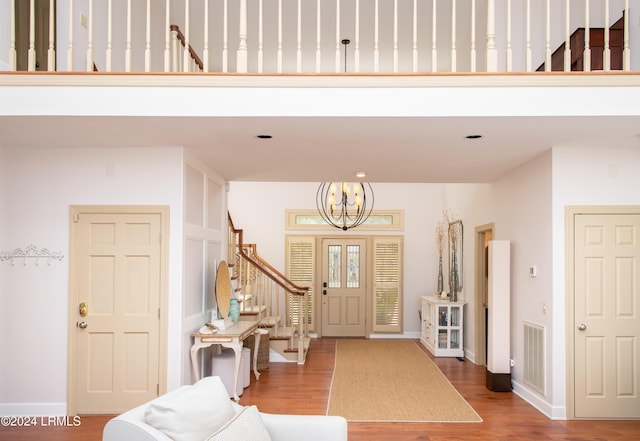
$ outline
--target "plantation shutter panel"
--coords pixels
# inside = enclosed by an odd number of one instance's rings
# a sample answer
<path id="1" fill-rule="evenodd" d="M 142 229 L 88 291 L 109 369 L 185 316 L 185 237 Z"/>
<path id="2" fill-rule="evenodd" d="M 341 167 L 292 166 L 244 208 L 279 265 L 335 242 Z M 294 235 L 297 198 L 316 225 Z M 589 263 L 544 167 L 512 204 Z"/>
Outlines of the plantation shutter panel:
<path id="1" fill-rule="evenodd" d="M 402 332 L 402 291 L 401 287 L 402 275 L 402 237 L 373 237 L 374 294 L 373 323 L 373 332 L 390 332 L 397 333 Z"/>
<path id="2" fill-rule="evenodd" d="M 303 304 L 300 301 L 305 301 L 305 307 L 307 314 L 304 321 L 309 327 L 309 329 L 314 329 L 313 310 L 314 263 L 315 253 L 315 237 L 311 236 L 288 236 L 286 240 L 286 276 L 294 283 L 299 286 L 305 287 L 309 287 L 308 294 L 304 300 L 294 297 L 300 297 L 288 294 L 287 299 L 287 305 L 294 323 L 299 323 L 301 317 Z"/>

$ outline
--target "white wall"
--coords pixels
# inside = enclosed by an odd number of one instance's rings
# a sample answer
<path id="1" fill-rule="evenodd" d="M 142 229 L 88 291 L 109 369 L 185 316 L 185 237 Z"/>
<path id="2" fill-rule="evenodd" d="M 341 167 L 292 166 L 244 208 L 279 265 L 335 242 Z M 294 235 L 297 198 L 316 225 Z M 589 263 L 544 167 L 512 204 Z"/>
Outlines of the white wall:
<path id="1" fill-rule="evenodd" d="M 553 317 L 553 361 L 552 371 L 555 381 L 551 391 L 555 405 L 564 408 L 566 404 L 566 354 L 565 335 L 566 331 L 565 260 L 565 211 L 567 206 L 586 205 L 604 206 L 623 205 L 640 205 L 640 173 L 640 138 L 636 147 L 628 147 L 604 146 L 600 149 L 590 148 L 554 148 L 552 177 L 553 185 L 552 223 L 553 233 L 552 266 L 553 276 L 552 288 L 553 292 L 553 308 L 551 312 Z"/>
<path id="2" fill-rule="evenodd" d="M 77 204 L 147 204 L 166 205 L 170 207 L 169 306 L 168 389 L 179 384 L 180 368 L 177 362 L 181 350 L 179 335 L 181 311 L 182 273 L 182 150 L 178 148 L 21 148 L 0 147 L 0 209 L 2 220 L 0 224 L 0 251 L 10 251 L 32 245 L 64 253 L 64 260 L 36 266 L 31 260 L 24 265 L 18 261 L 13 267 L 6 261 L 0 263 L 0 352 L 2 359 L 0 375 L 0 415 L 66 415 L 69 270 L 69 206 Z"/>
<path id="3" fill-rule="evenodd" d="M 556 399 L 552 392 L 556 379 L 553 374 L 553 368 L 557 362 L 554 357 L 558 336 L 554 334 L 554 300 L 552 288 L 553 273 L 552 256 L 552 235 L 551 214 L 552 208 L 551 149 L 506 175 L 492 184 L 492 204 L 495 221 L 494 239 L 511 240 L 511 358 L 515 360 L 512 376 L 515 391 L 525 397 L 548 415 L 552 415 L 552 408 Z M 527 388 L 522 382 L 524 372 L 523 331 L 524 321 L 545 327 L 547 354 L 546 365 L 547 393 L 543 396 Z M 529 269 L 532 265 L 537 267 L 537 277 L 529 277 Z"/>

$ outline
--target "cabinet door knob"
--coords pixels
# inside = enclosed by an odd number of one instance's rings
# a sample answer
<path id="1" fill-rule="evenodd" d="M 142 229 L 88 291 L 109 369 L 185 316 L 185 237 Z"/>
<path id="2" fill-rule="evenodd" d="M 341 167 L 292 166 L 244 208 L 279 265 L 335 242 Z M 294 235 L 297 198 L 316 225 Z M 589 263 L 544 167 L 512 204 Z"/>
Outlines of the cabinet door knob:
<path id="1" fill-rule="evenodd" d="M 582 323 L 578 325 L 578 330 L 583 331 L 585 331 L 587 328 L 585 324 Z"/>

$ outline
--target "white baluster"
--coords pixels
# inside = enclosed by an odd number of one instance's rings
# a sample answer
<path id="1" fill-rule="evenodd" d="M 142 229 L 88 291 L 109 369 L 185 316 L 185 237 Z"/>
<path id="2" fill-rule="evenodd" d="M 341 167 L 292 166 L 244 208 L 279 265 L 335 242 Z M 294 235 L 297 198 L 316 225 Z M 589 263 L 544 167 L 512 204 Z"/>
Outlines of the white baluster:
<path id="1" fill-rule="evenodd" d="M 545 59 L 545 71 L 548 72 L 552 71 L 551 60 L 552 53 L 551 48 L 551 19 L 550 4 L 550 0 L 546 0 L 546 24 Z"/>
<path id="2" fill-rule="evenodd" d="M 258 72 L 261 73 L 263 72 L 263 0 L 259 0 L 259 10 L 258 25 L 259 27 L 258 32 Z"/>
<path id="3" fill-rule="evenodd" d="M 394 13 L 393 18 L 394 22 L 393 29 L 393 72 L 396 73 L 398 72 L 398 5 L 397 0 L 394 0 Z"/>
<path id="4" fill-rule="evenodd" d="M 164 72 L 171 72 L 171 59 L 172 61 L 171 52 L 171 41 L 172 34 L 170 18 L 170 0 L 166 0 L 165 11 L 165 37 L 164 60 Z"/>
<path id="5" fill-rule="evenodd" d="M 507 0 L 507 36 L 506 59 L 506 71 L 510 73 L 513 69 L 513 61 L 512 38 L 512 15 L 511 0 Z"/>
<path id="6" fill-rule="evenodd" d="M 184 43 L 182 59 L 183 64 L 182 69 L 183 72 L 187 72 L 191 71 L 190 64 L 191 57 L 189 52 L 190 38 L 190 0 L 185 0 L 185 15 L 184 13 L 185 20 L 184 39 Z"/>
<path id="7" fill-rule="evenodd" d="M 587 72 L 591 70 L 591 60 L 590 37 L 590 25 L 589 21 L 590 15 L 590 4 L 589 0 L 586 0 L 585 5 L 585 27 L 584 44 L 583 67 L 583 71 Z"/>
<path id="8" fill-rule="evenodd" d="M 203 72 L 209 72 L 209 1 L 205 0 L 204 5 L 204 25 L 203 23 L 204 30 L 203 53 Z"/>
<path id="9" fill-rule="evenodd" d="M 378 0 L 375 0 L 374 26 L 374 72 L 379 72 L 379 5 Z"/>
<path id="10" fill-rule="evenodd" d="M 107 72 L 111 72 L 112 68 L 112 50 L 113 40 L 112 36 L 113 22 L 112 0 L 108 0 L 107 25 L 107 37 L 106 60 L 106 64 L 105 68 Z"/>
<path id="11" fill-rule="evenodd" d="M 282 63 L 283 59 L 282 46 L 282 39 L 283 15 L 282 0 L 279 0 L 278 5 L 278 36 L 277 59 L 277 72 L 282 74 Z"/>
<path id="12" fill-rule="evenodd" d="M 336 33 L 335 37 L 336 39 L 335 44 L 336 42 L 335 57 L 335 71 L 336 73 L 340 72 L 340 50 L 341 44 L 340 29 L 340 0 L 336 0 Z"/>
<path id="13" fill-rule="evenodd" d="M 29 25 L 29 36 L 28 59 L 28 71 L 36 71 L 36 63 L 35 40 L 35 9 L 34 0 L 30 0 Z"/>
<path id="14" fill-rule="evenodd" d="M 302 52 L 301 48 L 302 40 L 302 17 L 301 4 L 301 0 L 298 0 L 297 5 L 297 40 L 296 63 L 296 69 L 297 73 L 302 72 Z"/>
<path id="15" fill-rule="evenodd" d="M 525 55 L 525 68 L 526 72 L 530 72 L 532 69 L 532 60 L 531 37 L 531 15 L 530 0 L 527 0 L 526 5 L 526 20 Z"/>
<path id="16" fill-rule="evenodd" d="M 321 73 L 321 5 L 320 0 L 316 0 L 316 58 L 315 56 L 316 73 Z"/>
<path id="17" fill-rule="evenodd" d="M 55 0 L 50 0 L 49 11 L 49 36 L 48 57 L 48 62 L 47 71 L 54 71 L 56 66 L 55 53 L 55 49 L 54 45 L 55 41 Z"/>
<path id="18" fill-rule="evenodd" d="M 150 0 L 147 0 L 146 19 L 146 32 L 145 55 L 145 72 L 150 72 L 151 68 L 151 11 Z"/>
<path id="19" fill-rule="evenodd" d="M 10 11 L 10 37 L 9 60 L 10 70 L 17 71 L 17 63 L 16 40 L 16 32 L 15 25 L 16 17 L 15 0 L 11 0 Z"/>
<path id="20" fill-rule="evenodd" d="M 609 6 L 609 0 L 605 0 L 605 17 L 604 38 L 603 61 L 603 71 L 611 71 L 611 64 L 610 37 L 610 32 L 609 25 L 610 27 Z"/>
<path id="21" fill-rule="evenodd" d="M 181 62 L 180 64 L 181 44 L 178 38 L 178 32 L 177 27 L 171 27 L 171 33 L 170 31 L 171 39 L 171 63 L 170 72 L 178 72 L 180 68 Z"/>
<path id="22" fill-rule="evenodd" d="M 457 17 L 456 4 L 456 0 L 452 0 L 451 27 L 451 72 L 457 72 L 457 59 L 456 38 L 456 21 Z"/>
<path id="23" fill-rule="evenodd" d="M 631 66 L 630 54 L 629 37 L 629 0 L 625 0 L 624 19 L 624 32 L 623 55 L 623 71 L 629 71 Z"/>
<path id="24" fill-rule="evenodd" d="M 413 13 L 412 36 L 412 70 L 415 74 L 418 70 L 418 57 L 417 36 L 418 35 L 417 30 L 418 23 L 417 16 L 417 0 L 413 0 Z"/>
<path id="25" fill-rule="evenodd" d="M 470 60 L 470 72 L 476 72 L 476 56 L 477 58 L 476 49 L 476 1 L 472 0 L 471 7 L 472 8 L 471 15 L 471 37 Z"/>
<path id="26" fill-rule="evenodd" d="M 228 0 L 224 0 L 223 5 L 223 39 L 222 62 L 222 72 L 226 73 L 228 70 Z"/>
<path id="27" fill-rule="evenodd" d="M 69 0 L 69 31 L 68 36 L 67 59 L 67 71 L 73 71 L 73 33 L 74 25 L 73 4 L 73 0 Z"/>
<path id="28" fill-rule="evenodd" d="M 486 68 L 487 72 L 497 72 L 498 67 L 496 40 L 496 33 L 495 29 L 496 25 L 495 20 L 495 0 L 488 0 L 487 5 L 487 37 L 486 60 Z"/>
<path id="29" fill-rule="evenodd" d="M 131 72 L 132 56 L 132 9 L 131 0 L 127 0 L 127 15 L 126 34 L 125 57 L 125 72 Z"/>
<path id="30" fill-rule="evenodd" d="M 437 21 L 436 0 L 433 0 L 432 5 L 432 72 L 437 72 Z"/>
<path id="31" fill-rule="evenodd" d="M 237 73 L 246 73 L 248 70 L 248 61 L 247 38 L 247 13 L 246 0 L 240 0 L 239 21 L 239 44 L 237 54 Z"/>
<path id="32" fill-rule="evenodd" d="M 566 0 L 565 7 L 565 15 L 566 19 L 565 28 L 565 39 L 564 62 L 564 72 L 571 72 L 572 57 L 570 39 L 571 35 L 570 14 L 570 0 Z"/>
<path id="33" fill-rule="evenodd" d="M 88 40 L 87 44 L 86 65 L 86 71 L 89 72 L 93 71 L 93 0 L 89 0 L 89 6 L 88 29 Z"/>
<path id="34" fill-rule="evenodd" d="M 354 72 L 360 72 L 360 51 L 359 47 L 360 35 L 360 0 L 356 0 L 355 21 L 355 31 L 354 54 Z"/>

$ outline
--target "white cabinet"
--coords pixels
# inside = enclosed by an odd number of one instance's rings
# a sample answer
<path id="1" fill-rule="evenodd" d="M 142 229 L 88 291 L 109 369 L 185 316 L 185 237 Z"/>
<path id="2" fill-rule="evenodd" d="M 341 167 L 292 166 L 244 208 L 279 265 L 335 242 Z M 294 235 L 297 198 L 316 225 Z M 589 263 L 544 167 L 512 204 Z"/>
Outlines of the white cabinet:
<path id="1" fill-rule="evenodd" d="M 425 296 L 421 298 L 422 302 L 421 309 L 422 320 L 421 339 L 422 344 L 435 356 L 456 357 L 464 357 L 463 340 L 463 318 L 465 302 L 451 302 L 446 299 L 441 299 L 434 296 Z"/>

